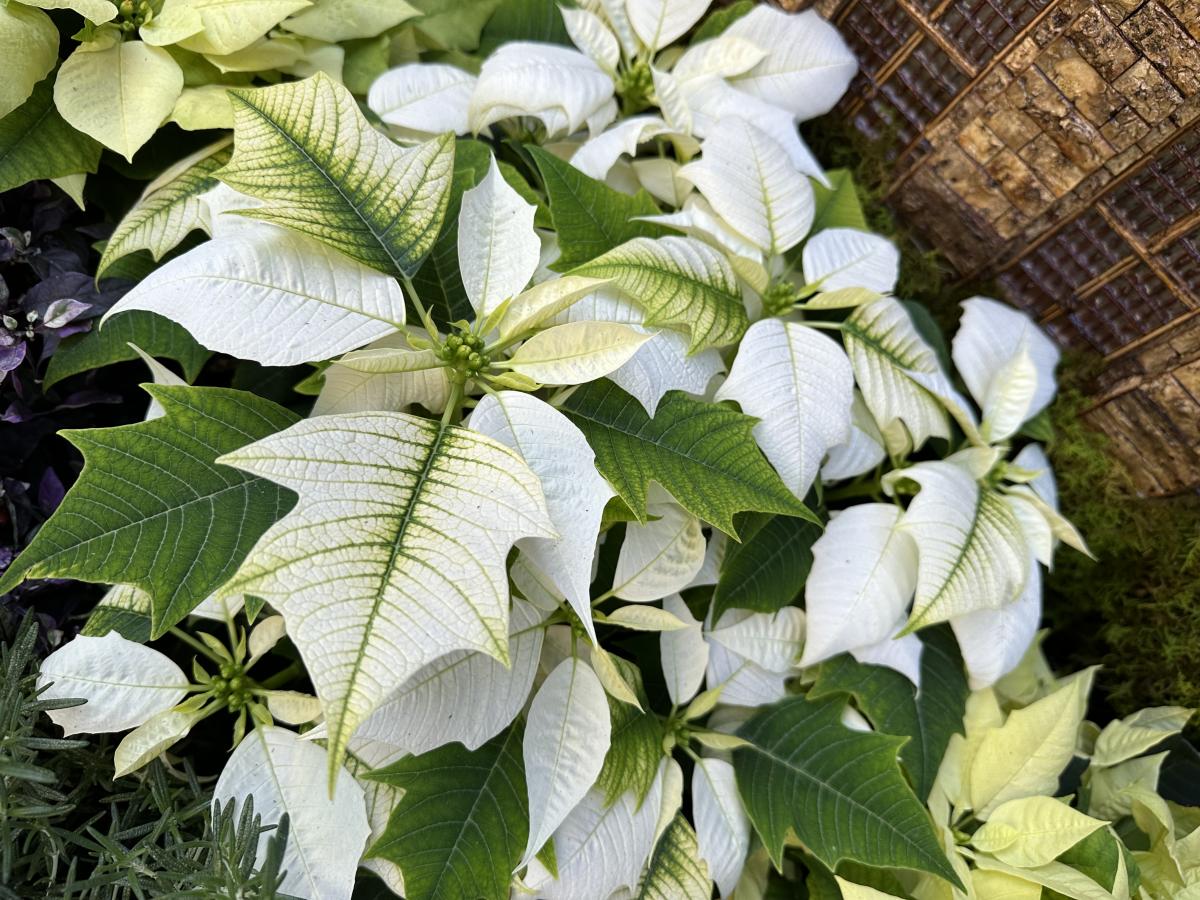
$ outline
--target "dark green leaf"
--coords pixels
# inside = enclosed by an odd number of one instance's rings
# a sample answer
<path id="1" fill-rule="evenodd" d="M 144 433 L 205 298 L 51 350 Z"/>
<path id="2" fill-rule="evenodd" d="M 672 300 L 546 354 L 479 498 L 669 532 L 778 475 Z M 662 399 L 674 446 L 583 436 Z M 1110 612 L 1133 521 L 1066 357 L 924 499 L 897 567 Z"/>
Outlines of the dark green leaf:
<path id="1" fill-rule="evenodd" d="M 551 218 L 558 234 L 561 256 L 554 266 L 557 271 L 566 271 L 590 260 L 635 237 L 656 237 L 667 233 L 662 227 L 638 220 L 634 217 L 659 214 L 659 210 L 650 195 L 644 191 L 632 196 L 621 193 L 586 175 L 552 154 L 538 147 L 528 147 L 541 175 L 549 201 Z"/>
<path id="2" fill-rule="evenodd" d="M 34 180 L 54 178 L 82 172 L 94 173 L 97 169 L 101 152 L 100 144 L 68 125 L 59 114 L 53 100 L 53 75 L 38 83 L 30 97 L 19 107 L 0 120 L 0 193 Z"/>
<path id="3" fill-rule="evenodd" d="M 503 0 L 482 31 L 479 50 L 481 54 L 488 55 L 502 44 L 514 41 L 527 41 L 562 44 L 573 48 L 566 30 L 557 0 Z"/>
<path id="4" fill-rule="evenodd" d="M 918 797 L 927 799 L 951 736 L 962 731 L 962 721 L 969 689 L 955 640 L 946 625 L 920 632 L 924 647 L 921 659 L 921 687 L 919 692 L 907 677 L 890 668 L 861 664 L 848 654 L 843 654 L 822 663 L 817 680 L 809 694 L 812 700 L 838 694 L 852 696 L 877 731 L 910 739 L 901 749 L 900 758 L 911 779 Z"/>
<path id="5" fill-rule="evenodd" d="M 1121 856 L 1121 848 L 1114 832 L 1110 828 L 1106 827 L 1095 830 L 1058 857 L 1058 861 L 1075 869 L 1091 879 L 1108 891 L 1113 890 Z"/>
<path id="6" fill-rule="evenodd" d="M 44 387 L 48 388 L 69 376 L 115 363 L 140 358 L 128 344 L 133 343 L 151 356 L 175 360 L 180 363 L 185 379 L 191 383 L 212 353 L 197 342 L 186 330 L 171 320 L 146 311 L 132 310 L 115 316 L 101 327 L 94 326 L 91 331 L 65 340 L 52 357 L 46 372 Z"/>
<path id="7" fill-rule="evenodd" d="M 129 584 L 142 588 L 152 597 L 153 637 L 161 635 L 231 577 L 256 540 L 294 504 L 294 494 L 278 485 L 215 462 L 218 457 L 293 424 L 298 417 L 279 406 L 243 392 L 226 389 L 146 385 L 146 389 L 164 406 L 164 417 L 132 425 L 60 432 L 84 454 L 83 474 L 29 546 L 0 579 L 0 595 L 27 578 L 74 578 L 89 582 Z"/>
<path id="8" fill-rule="evenodd" d="M 371 773 L 366 777 L 403 789 L 405 794 L 391 815 L 385 831 L 369 849 L 368 856 L 386 859 L 401 867 L 408 900 L 472 900 L 507 897 L 513 868 L 519 861 L 528 837 L 527 791 L 522 756 L 522 728 L 518 723 L 473 752 L 456 742 L 421 755 L 409 757 Z"/>
<path id="9" fill-rule="evenodd" d="M 651 787 L 663 756 L 663 731 L 658 717 L 649 711 L 649 706 L 640 670 L 632 663 L 614 655 L 610 657 L 627 683 L 633 688 L 643 709 L 639 710 L 632 705 L 609 697 L 611 732 L 611 743 L 596 783 L 605 793 L 605 802 L 610 804 L 627 790 L 633 790 L 640 805 Z"/>
<path id="10" fill-rule="evenodd" d="M 815 234 L 827 228 L 852 228 L 866 231 L 870 230 L 863 211 L 851 173 L 843 168 L 826 172 L 831 187 L 828 188 L 816 181 L 812 182 L 816 204 L 814 221 L 809 234 Z"/>
<path id="11" fill-rule="evenodd" d="M 883 734 L 852 731 L 840 722 L 843 704 L 836 701 L 814 702 L 797 695 L 761 710 L 737 733 L 750 744 L 734 751 L 733 758 L 739 792 L 748 814 L 777 868 L 781 865 L 785 840 L 790 830 L 824 864 L 834 869 L 845 858 L 869 865 L 930 872 L 962 887 L 942 849 L 928 814 L 905 780 L 896 757 L 904 739 Z"/>
<path id="12" fill-rule="evenodd" d="M 414 23 L 416 30 L 438 49 L 450 50 L 473 51 L 479 46 L 481 31 L 499 4 L 501 0 L 410 0 L 410 4 L 425 14 Z"/>
<path id="13" fill-rule="evenodd" d="M 759 516 L 743 531 L 741 543 L 728 546 L 714 594 L 713 621 L 718 621 L 724 612 L 732 608 L 750 609 L 758 612 L 771 613 L 791 604 L 799 595 L 813 563 L 811 548 L 822 533 L 821 526 L 805 519 L 782 516 Z"/>
<path id="14" fill-rule="evenodd" d="M 949 350 L 944 333 L 931 314 L 928 308 L 922 303 L 910 300 L 900 301 L 908 313 L 918 333 L 934 350 L 943 369 L 948 372 L 954 372 Z"/>
<path id="15" fill-rule="evenodd" d="M 694 44 L 719 36 L 734 22 L 750 12 L 755 6 L 754 0 L 737 0 L 728 6 L 714 10 L 701 24 L 696 30 L 689 43 Z"/>
<path id="16" fill-rule="evenodd" d="M 103 636 L 110 631 L 115 631 L 128 640 L 144 643 L 151 639 L 150 597 L 142 591 L 129 585 L 119 585 L 110 589 L 93 610 L 80 633 L 86 636 Z"/>
<path id="17" fill-rule="evenodd" d="M 571 395 L 561 409 L 583 431 L 596 455 L 597 467 L 641 521 L 647 517 L 647 493 L 650 480 L 661 484 L 689 512 L 736 538 L 733 516 L 747 510 L 785 514 L 816 520 L 815 515 L 789 492 L 757 447 L 751 433 L 757 420 L 720 405 L 697 400 L 672 390 L 662 399 L 652 420 L 639 402 L 607 379 L 589 383 Z"/>

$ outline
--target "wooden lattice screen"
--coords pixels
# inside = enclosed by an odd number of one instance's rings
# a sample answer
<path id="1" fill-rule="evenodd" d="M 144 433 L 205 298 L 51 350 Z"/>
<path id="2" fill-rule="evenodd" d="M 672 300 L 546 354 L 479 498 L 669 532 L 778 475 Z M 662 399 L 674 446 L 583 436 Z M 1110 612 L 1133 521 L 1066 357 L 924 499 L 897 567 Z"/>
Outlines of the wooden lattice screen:
<path id="1" fill-rule="evenodd" d="M 837 24 L 860 58 L 861 70 L 842 107 L 858 127 L 871 136 L 886 136 L 897 145 L 891 202 L 965 277 L 995 276 L 1011 300 L 1034 314 L 1064 347 L 1092 349 L 1107 363 L 1090 418 L 1113 437 L 1117 452 L 1133 465 L 1143 491 L 1169 493 L 1200 487 L 1200 0 L 818 0 L 816 7 Z"/>

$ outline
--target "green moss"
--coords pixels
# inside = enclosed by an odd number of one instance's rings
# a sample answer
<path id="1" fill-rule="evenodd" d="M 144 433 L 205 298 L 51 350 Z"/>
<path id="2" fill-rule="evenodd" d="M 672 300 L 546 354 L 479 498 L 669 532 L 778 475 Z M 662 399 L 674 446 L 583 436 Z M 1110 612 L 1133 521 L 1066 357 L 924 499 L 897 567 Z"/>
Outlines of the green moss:
<path id="1" fill-rule="evenodd" d="M 1139 498 L 1123 465 L 1107 452 L 1108 438 L 1088 426 L 1080 415 L 1090 402 L 1080 390 L 1068 382 L 1051 411 L 1056 435 L 1049 448 L 1059 484 L 1061 509 L 1084 534 L 1098 560 L 1094 562 L 1074 553 L 1060 552 L 1047 582 L 1046 615 L 1052 629 L 1049 651 L 1064 663 L 1075 667 L 1103 663 L 1099 684 L 1113 712 L 1122 716 L 1144 706 L 1167 705 L 1200 706 L 1200 496 L 1193 494 L 1163 499 Z M 1076 370 L 1068 366 L 1068 381 Z"/>

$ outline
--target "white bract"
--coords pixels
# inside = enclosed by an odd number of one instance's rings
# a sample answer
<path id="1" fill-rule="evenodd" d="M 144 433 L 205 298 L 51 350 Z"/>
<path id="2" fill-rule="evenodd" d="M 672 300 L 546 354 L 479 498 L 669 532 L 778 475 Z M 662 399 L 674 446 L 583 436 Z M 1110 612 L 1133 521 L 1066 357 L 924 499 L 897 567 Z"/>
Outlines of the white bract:
<path id="1" fill-rule="evenodd" d="M 524 757 L 529 794 L 530 824 L 529 839 L 518 869 L 529 862 L 584 797 L 600 772 L 609 744 L 608 704 L 604 690 L 591 667 L 575 656 L 559 664 L 542 685 L 530 706 L 524 742 Z"/>
<path id="2" fill-rule="evenodd" d="M 585 54 L 560 46 L 515 41 L 502 46 L 484 62 L 468 108 L 468 121 L 472 131 L 478 132 L 501 120 L 525 117 L 539 121 L 549 137 L 570 135 L 586 125 L 593 131 L 601 129 L 616 116 L 612 77 Z"/>
<path id="3" fill-rule="evenodd" d="M 125 639 L 114 631 L 102 637 L 78 637 L 46 658 L 40 668 L 39 685 L 47 687 L 41 696 L 48 699 L 79 698 L 87 701 L 84 705 L 49 711 L 50 718 L 65 730 L 63 734 L 117 732 L 140 726 L 155 714 L 168 710 L 184 697 L 189 682 L 183 671 L 168 657 L 156 650 Z"/>
<path id="4" fill-rule="evenodd" d="M 238 811 L 250 797 L 264 825 L 276 824 L 283 814 L 289 815 L 289 839 L 280 868 L 287 870 L 281 889 L 306 898 L 349 896 L 356 867 L 370 833 L 363 790 L 346 770 L 338 766 L 333 794 L 325 786 L 329 766 L 325 749 L 284 728 L 268 727 L 255 730 L 243 740 L 228 761 L 214 789 L 214 803 L 238 802 Z M 258 839 L 258 853 L 263 854 L 272 833 L 266 830 Z"/>
<path id="5" fill-rule="evenodd" d="M 484 397 L 472 415 L 469 427 L 502 443 L 519 453 L 539 479 L 557 538 L 526 538 L 518 543 L 533 564 L 546 574 L 569 602 L 592 636 L 590 586 L 593 559 L 604 506 L 614 491 L 595 470 L 594 454 L 580 430 L 554 408 L 530 395 L 507 391 Z"/>
<path id="6" fill-rule="evenodd" d="M 847 358 L 836 342 L 805 326 L 769 319 L 753 324 L 744 336 L 729 376 L 716 393 L 716 400 L 735 400 L 744 412 L 761 420 L 755 428 L 756 440 L 792 492 L 799 498 L 805 497 L 828 450 L 849 438 L 849 413 L 853 398 L 853 374 Z"/>

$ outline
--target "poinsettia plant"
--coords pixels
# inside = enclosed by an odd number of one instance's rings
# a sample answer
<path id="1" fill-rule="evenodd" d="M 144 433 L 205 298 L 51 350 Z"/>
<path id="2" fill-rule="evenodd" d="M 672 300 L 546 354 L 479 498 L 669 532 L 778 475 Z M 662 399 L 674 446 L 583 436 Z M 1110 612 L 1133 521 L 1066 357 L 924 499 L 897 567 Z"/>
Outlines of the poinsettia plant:
<path id="1" fill-rule="evenodd" d="M 554 898 L 764 896 L 771 869 L 855 896 L 1001 896 L 997 889 L 1129 897 L 1129 862 L 1103 870 L 1063 857 L 1128 806 L 1158 883 L 1195 883 L 1193 817 L 1113 772 L 1180 729 L 1188 711 L 1156 711 L 1080 745 L 1088 673 L 1057 683 L 1036 656 L 1041 574 L 1060 542 L 1087 549 L 1057 508 L 1052 473 L 1027 424 L 1052 400 L 1057 350 L 1026 316 L 985 297 L 969 300 L 949 351 L 919 309 L 894 296 L 899 257 L 890 242 L 869 233 L 845 175 L 820 172 L 795 132 L 796 121 L 828 110 L 848 84 L 854 62 L 834 29 L 812 13 L 790 16 L 764 6 L 712 14 L 685 48 L 671 45 L 705 16 L 707 2 L 608 0 L 562 11 L 576 49 L 527 43 L 499 47 L 474 75 L 433 62 L 385 74 L 368 95 L 378 128 L 328 75 L 231 93 L 235 134 L 165 173 L 111 236 L 102 267 L 139 248 L 160 258 L 194 228 L 212 238 L 155 269 L 106 313 L 104 329 L 153 314 L 178 324 L 207 349 L 265 365 L 312 364 L 297 389 L 316 397 L 306 417 L 248 391 L 190 385 L 156 361 L 145 423 L 66 433 L 87 459 L 81 479 L 0 582 L 1 592 L 28 578 L 66 577 L 115 585 L 79 636 L 44 662 L 47 696 L 89 700 L 52 714 L 67 732 L 128 731 L 115 753 L 118 776 L 135 773 L 212 715 L 232 713 L 235 747 L 215 787 L 218 801 L 250 797 L 267 822 L 290 815 L 284 890 L 305 897 L 350 897 L 360 863 L 406 898 L 532 896 Z M 1050 796 L 1076 754 L 1092 757 L 1092 803 L 1076 810 Z M 1116 837 L 1095 852 L 1126 858 Z M 263 668 L 294 651 L 298 665 Z"/>

